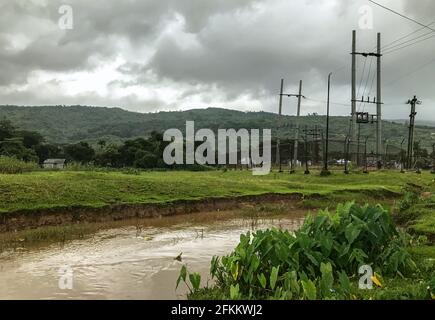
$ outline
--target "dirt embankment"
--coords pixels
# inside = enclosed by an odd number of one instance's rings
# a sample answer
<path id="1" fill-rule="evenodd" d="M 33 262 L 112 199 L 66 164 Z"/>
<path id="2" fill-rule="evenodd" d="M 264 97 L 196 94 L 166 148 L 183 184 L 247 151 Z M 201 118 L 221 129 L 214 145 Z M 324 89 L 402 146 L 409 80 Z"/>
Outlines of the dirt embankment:
<path id="1" fill-rule="evenodd" d="M 169 203 L 159 204 L 125 204 L 113 205 L 100 208 L 75 207 L 69 208 L 60 208 L 20 211 L 9 213 L 0 214 L 0 232 L 15 231 L 36 228 L 46 226 L 53 226 L 86 222 L 103 222 L 124 220 L 138 218 L 158 217 L 202 212 L 207 211 L 226 210 L 239 208 L 247 204 L 254 204 L 284 202 L 289 202 L 297 204 L 304 198 L 301 194 L 290 194 L 286 195 L 272 194 L 263 194 L 265 195 L 235 197 L 231 198 L 216 198 L 201 200 L 195 200 L 177 201 Z"/>

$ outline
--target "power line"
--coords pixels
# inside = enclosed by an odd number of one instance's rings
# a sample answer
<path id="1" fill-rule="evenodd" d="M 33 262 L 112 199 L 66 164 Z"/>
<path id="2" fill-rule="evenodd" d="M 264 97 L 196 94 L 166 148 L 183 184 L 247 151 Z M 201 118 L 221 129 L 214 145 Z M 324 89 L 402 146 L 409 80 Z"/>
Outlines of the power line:
<path id="1" fill-rule="evenodd" d="M 427 29 L 424 27 L 422 27 L 410 33 L 395 40 L 382 47 L 382 50 L 386 50 L 391 49 L 390 46 L 400 41 L 401 40 L 405 39 L 414 34 L 419 32 L 424 29 Z M 429 26 L 435 24 L 435 20 L 428 25 Z M 433 32 L 432 30 L 431 32 Z M 375 46 L 374 48 L 376 48 Z"/>
<path id="2" fill-rule="evenodd" d="M 372 79 L 370 89 L 368 93 L 368 96 L 370 96 L 372 92 L 375 78 L 376 78 L 376 73 L 374 73 Z M 365 105 L 364 103 L 363 112 L 365 111 Z"/>
<path id="3" fill-rule="evenodd" d="M 362 84 L 365 71 L 367 59 L 368 58 L 364 59 L 363 71 L 362 72 L 359 84 L 357 93 L 357 97 L 359 97 Z"/>
<path id="4" fill-rule="evenodd" d="M 420 39 L 426 37 L 427 37 L 427 38 L 421 40 L 423 41 L 427 40 L 433 37 L 434 35 L 433 31 L 426 33 L 419 36 L 415 38 L 411 39 L 408 40 L 397 44 L 387 49 L 385 49 L 385 53 L 386 52 L 393 50 L 406 44 Z M 428 37 L 427 36 L 431 35 Z"/>
<path id="5" fill-rule="evenodd" d="M 392 53 L 409 47 L 422 42 L 430 39 L 435 38 L 435 34 L 429 37 L 419 40 L 404 46 L 388 51 L 383 54 L 386 55 L 387 55 Z"/>
<path id="6" fill-rule="evenodd" d="M 383 51 L 389 51 L 401 46 L 402 46 L 406 44 L 420 39 L 425 37 L 429 35 L 433 35 L 433 31 L 426 33 L 414 38 L 408 40 L 397 44 L 386 49 Z"/>
<path id="7" fill-rule="evenodd" d="M 362 96 L 364 97 L 365 95 L 368 84 L 370 77 L 371 73 L 371 69 L 373 61 L 373 59 L 370 59 L 369 70 L 367 76 L 367 77 L 364 88 Z M 366 102 L 364 102 L 363 107 L 363 111 L 365 110 Z M 358 106 L 361 107 L 361 104 Z"/>
<path id="8" fill-rule="evenodd" d="M 368 1 L 378 6 L 404 18 L 417 24 L 423 27 L 431 30 L 435 32 L 435 29 L 432 28 L 428 25 L 426 25 L 412 18 L 406 16 L 392 9 L 378 3 L 372 0 L 370 0 Z"/>

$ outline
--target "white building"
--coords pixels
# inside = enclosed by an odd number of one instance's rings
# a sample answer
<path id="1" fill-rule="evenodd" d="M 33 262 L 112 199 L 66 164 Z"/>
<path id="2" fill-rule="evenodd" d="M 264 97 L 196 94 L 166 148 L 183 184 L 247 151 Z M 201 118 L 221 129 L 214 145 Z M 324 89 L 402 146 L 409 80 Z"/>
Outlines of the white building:
<path id="1" fill-rule="evenodd" d="M 65 159 L 48 159 L 43 162 L 43 167 L 47 169 L 63 169 L 65 165 Z"/>

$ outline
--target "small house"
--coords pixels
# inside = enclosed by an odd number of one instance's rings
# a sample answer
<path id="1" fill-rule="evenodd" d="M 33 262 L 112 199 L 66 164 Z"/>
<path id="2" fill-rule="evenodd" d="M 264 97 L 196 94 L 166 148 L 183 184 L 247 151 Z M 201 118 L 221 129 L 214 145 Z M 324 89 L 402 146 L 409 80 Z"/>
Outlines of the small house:
<path id="1" fill-rule="evenodd" d="M 48 159 L 43 162 L 43 167 L 46 169 L 63 169 L 65 165 L 66 160 L 64 159 Z"/>

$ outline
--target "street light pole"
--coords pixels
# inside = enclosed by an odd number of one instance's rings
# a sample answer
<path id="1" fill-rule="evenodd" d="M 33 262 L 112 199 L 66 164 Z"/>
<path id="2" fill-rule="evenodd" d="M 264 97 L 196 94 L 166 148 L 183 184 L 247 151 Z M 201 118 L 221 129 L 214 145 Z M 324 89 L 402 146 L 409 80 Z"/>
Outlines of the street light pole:
<path id="1" fill-rule="evenodd" d="M 329 170 L 328 169 L 328 163 L 329 133 L 329 126 L 330 106 L 330 97 L 331 77 L 332 73 L 329 73 L 328 78 L 328 85 L 327 104 L 327 108 L 326 129 L 326 141 L 325 146 L 324 163 L 324 167 L 321 173 L 322 176 L 327 176 L 331 174 Z"/>

